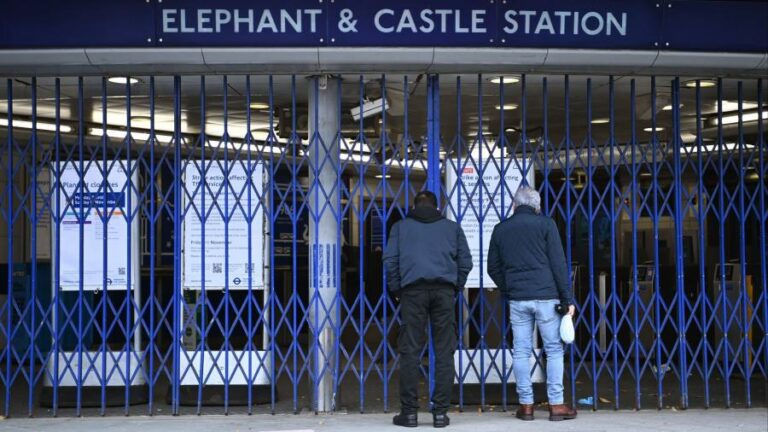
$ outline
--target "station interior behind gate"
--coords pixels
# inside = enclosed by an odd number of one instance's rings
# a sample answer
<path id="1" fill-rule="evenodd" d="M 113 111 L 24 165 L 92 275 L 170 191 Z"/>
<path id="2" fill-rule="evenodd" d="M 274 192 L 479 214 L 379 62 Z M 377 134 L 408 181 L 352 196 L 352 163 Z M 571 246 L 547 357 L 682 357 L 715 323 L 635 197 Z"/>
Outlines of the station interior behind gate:
<path id="1" fill-rule="evenodd" d="M 479 231 L 511 215 L 514 191 L 498 175 L 515 170 L 542 193 L 542 211 L 556 220 L 571 268 L 577 306 L 576 341 L 566 353 L 566 394 L 569 401 L 591 398 L 581 409 L 765 406 L 768 362 L 766 271 L 767 187 L 766 183 L 765 80 L 665 76 L 347 74 L 325 78 L 273 75 L 12 78 L 0 85 L 0 279 L 9 286 L 0 296 L 0 399 L 8 415 L 124 413 L 139 414 L 314 411 L 321 377 L 331 379 L 334 411 L 396 411 L 398 304 L 386 291 L 381 258 L 391 226 L 405 216 L 413 198 L 437 174 L 443 213 L 454 220 L 473 219 Z M 61 226 L 55 210 L 78 212 L 74 194 L 55 202 L 58 165 L 128 168 L 134 176 L 127 189 L 137 210 L 112 216 L 110 223 L 136 222 L 137 253 L 126 243 L 135 289 L 53 289 L 65 254 L 82 255 L 83 244 L 54 244 Z M 518 401 L 511 379 L 511 332 L 498 290 L 469 285 L 457 296 L 460 348 L 453 402 L 461 409 L 507 408 Z M 262 259 L 263 284 L 189 288 L 181 284 L 184 220 L 225 219 L 223 209 L 246 219 L 265 236 L 248 250 Z M 339 273 L 332 306 L 317 300 L 310 271 L 318 213 L 331 214 L 339 248 L 333 252 Z M 263 169 L 262 183 L 225 193 L 213 189 L 201 209 L 194 203 L 201 192 L 183 187 L 182 173 L 240 166 L 248 172 L 254 164 Z M 330 141 L 313 133 L 315 118 L 330 106 L 336 110 L 336 136 Z M 309 100 L 327 90 L 328 80 L 340 83 L 332 104 L 313 108 Z M 318 189 L 318 172 L 331 166 L 333 190 Z M 472 185 L 452 180 L 468 172 L 490 175 Z M 318 329 L 317 314 L 322 308 L 334 316 Z M 428 377 L 430 351 L 425 346 L 423 374 Z M 65 388 L 66 377 L 82 381 L 83 386 Z M 474 263 L 485 272 L 484 250 Z M 204 271 L 229 272 L 209 262 Z"/>

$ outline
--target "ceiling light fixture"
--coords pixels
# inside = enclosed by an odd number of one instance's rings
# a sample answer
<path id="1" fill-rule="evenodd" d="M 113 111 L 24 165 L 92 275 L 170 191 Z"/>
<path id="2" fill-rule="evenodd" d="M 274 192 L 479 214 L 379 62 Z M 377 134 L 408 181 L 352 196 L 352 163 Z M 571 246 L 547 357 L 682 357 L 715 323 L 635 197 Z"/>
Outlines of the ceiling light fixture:
<path id="1" fill-rule="evenodd" d="M 355 140 L 350 143 L 346 144 L 348 145 L 347 151 L 355 154 L 364 153 L 370 153 L 371 151 L 370 146 L 366 143 Z"/>
<path id="2" fill-rule="evenodd" d="M 142 116 L 138 115 L 140 116 L 131 116 L 130 119 L 131 122 L 150 122 L 152 121 L 152 117 L 148 116 Z"/>
<path id="3" fill-rule="evenodd" d="M 125 77 L 113 76 L 115 77 L 110 77 L 108 78 L 108 82 L 115 84 L 120 84 L 124 85 L 128 83 L 132 84 L 131 85 L 139 83 L 141 81 L 137 78 L 131 77 Z"/>
<path id="4" fill-rule="evenodd" d="M 740 144 L 732 142 L 727 143 L 719 144 L 710 144 L 702 145 L 701 148 L 702 152 L 708 153 L 713 152 L 717 152 L 722 148 L 723 151 L 729 151 L 738 150 Z M 685 147 L 692 151 L 696 151 L 699 147 L 696 145 L 689 145 Z M 743 143 L 744 149 L 754 148 L 753 144 Z"/>
<path id="5" fill-rule="evenodd" d="M 514 110 L 518 108 L 518 105 L 513 103 L 503 104 L 503 110 Z M 502 109 L 502 105 L 497 105 L 496 104 L 495 109 L 500 110 Z"/>
<path id="6" fill-rule="evenodd" d="M 683 143 L 689 143 L 694 142 L 698 139 L 697 135 L 691 132 L 681 132 L 680 137 L 680 138 Z"/>
<path id="7" fill-rule="evenodd" d="M 643 131 L 648 132 L 652 132 L 656 131 L 656 132 L 665 130 L 664 129 L 664 127 L 660 126 L 656 126 L 655 128 L 653 127 L 647 127 L 643 129 Z"/>
<path id="8" fill-rule="evenodd" d="M 364 164 L 370 161 L 370 155 L 362 155 L 354 153 L 349 153 L 341 152 L 341 157 L 344 161 L 349 162 L 362 163 Z"/>
<path id="9" fill-rule="evenodd" d="M 698 81 L 701 88 L 708 88 L 713 87 L 717 85 L 716 81 L 712 79 L 700 79 Z M 683 85 L 687 88 L 696 88 L 697 80 L 693 79 L 694 80 L 690 80 L 684 81 Z"/>
<path id="10" fill-rule="evenodd" d="M 740 116 L 742 123 L 753 122 L 757 122 L 759 118 L 758 111 L 753 111 L 755 112 L 744 113 L 743 112 L 741 116 L 737 114 L 722 116 L 722 125 L 738 124 Z M 717 126 L 720 120 L 717 116 L 712 118 L 711 123 L 713 126 Z M 763 121 L 767 120 L 768 118 L 764 113 L 763 116 Z"/>
<path id="11" fill-rule="evenodd" d="M 265 110 L 270 108 L 270 106 L 268 103 L 260 102 L 251 102 L 249 106 L 251 110 Z"/>
<path id="12" fill-rule="evenodd" d="M 14 128 L 27 129 L 35 129 L 39 131 L 43 131 L 56 132 L 56 123 L 42 122 L 38 121 L 34 126 L 33 122 L 25 120 L 14 119 L 12 123 Z M 59 131 L 63 133 L 67 133 L 72 132 L 72 127 L 68 125 L 60 124 Z M 0 118 L 0 127 L 8 127 L 8 118 Z"/>
<path id="13" fill-rule="evenodd" d="M 610 119 L 608 118 L 595 118 L 591 120 L 592 125 L 593 124 L 606 124 L 610 122 Z"/>
<path id="14" fill-rule="evenodd" d="M 251 132 L 262 131 L 276 130 L 279 129 L 279 123 L 277 122 L 273 122 L 270 126 L 270 123 L 266 122 L 268 123 L 259 124 L 255 122 L 254 121 L 255 125 L 252 125 Z"/>
<path id="15" fill-rule="evenodd" d="M 515 84 L 519 82 L 520 78 L 516 76 L 497 76 L 490 79 L 490 83 L 498 84 L 502 83 L 502 79 L 504 84 Z"/>
<path id="16" fill-rule="evenodd" d="M 107 128 L 106 133 L 107 137 L 117 139 L 125 139 L 127 132 L 126 130 Z M 150 137 L 150 134 L 146 132 L 135 131 L 131 130 L 131 137 L 137 141 L 148 141 Z M 157 134 L 156 132 L 155 137 L 156 141 L 169 142 L 174 136 L 167 134 Z M 89 128 L 88 133 L 89 135 L 102 137 L 104 133 L 104 129 L 100 128 Z"/>
<path id="17" fill-rule="evenodd" d="M 473 130 L 468 132 L 468 136 L 471 137 L 475 137 L 479 134 L 483 136 L 493 136 L 493 133 L 488 131 L 485 131 L 481 132 L 477 130 Z"/>
<path id="18" fill-rule="evenodd" d="M 739 109 L 739 102 L 730 100 L 722 100 L 722 112 L 736 111 L 740 110 Z M 759 106 L 757 103 L 750 101 L 742 101 L 741 110 L 748 110 L 756 108 Z M 715 104 L 715 109 L 717 110 L 719 105 Z"/>
<path id="19" fill-rule="evenodd" d="M 672 104 L 668 104 L 663 107 L 662 106 L 662 111 L 671 111 L 673 106 Z M 679 104 L 679 109 L 682 109 L 684 105 L 683 104 Z"/>

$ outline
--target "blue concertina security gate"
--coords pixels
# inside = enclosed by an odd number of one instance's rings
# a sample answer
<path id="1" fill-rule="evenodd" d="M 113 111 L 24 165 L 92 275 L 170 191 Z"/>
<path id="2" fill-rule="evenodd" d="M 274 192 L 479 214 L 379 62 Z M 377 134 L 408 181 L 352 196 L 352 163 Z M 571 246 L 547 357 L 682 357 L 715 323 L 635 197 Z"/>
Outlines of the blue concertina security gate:
<path id="1" fill-rule="evenodd" d="M 0 90 L 0 273 L 6 284 L 0 296 L 0 398 L 4 415 L 172 414 L 225 412 L 386 411 L 397 409 L 399 306 L 387 292 L 381 257 L 391 225 L 404 217 L 415 193 L 425 189 L 437 192 L 444 215 L 463 224 L 476 263 L 466 288 L 456 296 L 460 348 L 455 355 L 455 406 L 506 410 L 516 403 L 507 310 L 485 272 L 487 247 L 493 225 L 512 214 L 512 196 L 521 183 L 535 186 L 542 194 L 542 210 L 556 221 L 564 244 L 577 303 L 576 340 L 565 357 L 568 401 L 594 409 L 618 409 L 765 406 L 768 368 L 766 238 L 768 223 L 764 81 L 689 77 L 380 75 L 334 76 L 180 76 L 8 78 Z M 538 349 L 530 365 L 536 382 L 543 382 L 546 356 Z M 427 394 L 433 356 L 427 344 L 422 369 Z"/>

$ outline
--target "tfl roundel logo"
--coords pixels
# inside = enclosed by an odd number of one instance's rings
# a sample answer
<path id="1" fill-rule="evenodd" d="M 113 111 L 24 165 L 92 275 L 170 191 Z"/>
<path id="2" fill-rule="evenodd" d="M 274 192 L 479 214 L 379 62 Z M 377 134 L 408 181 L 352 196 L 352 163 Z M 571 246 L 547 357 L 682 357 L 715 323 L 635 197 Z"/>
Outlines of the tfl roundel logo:
<path id="1" fill-rule="evenodd" d="M 240 278 L 237 277 L 233 279 L 233 281 L 234 285 L 239 286 L 241 283 L 242 282 Z"/>

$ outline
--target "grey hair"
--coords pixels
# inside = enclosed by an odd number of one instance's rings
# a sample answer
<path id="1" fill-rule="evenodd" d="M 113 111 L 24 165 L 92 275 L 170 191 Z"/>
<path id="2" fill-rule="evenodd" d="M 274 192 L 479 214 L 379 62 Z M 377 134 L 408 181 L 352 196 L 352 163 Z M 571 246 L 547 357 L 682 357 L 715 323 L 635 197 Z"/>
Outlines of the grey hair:
<path id="1" fill-rule="evenodd" d="M 514 198 L 514 202 L 515 206 L 526 206 L 534 208 L 536 212 L 540 212 L 540 206 L 541 198 L 539 193 L 536 189 L 529 186 L 522 185 L 518 189 L 515 194 Z"/>

